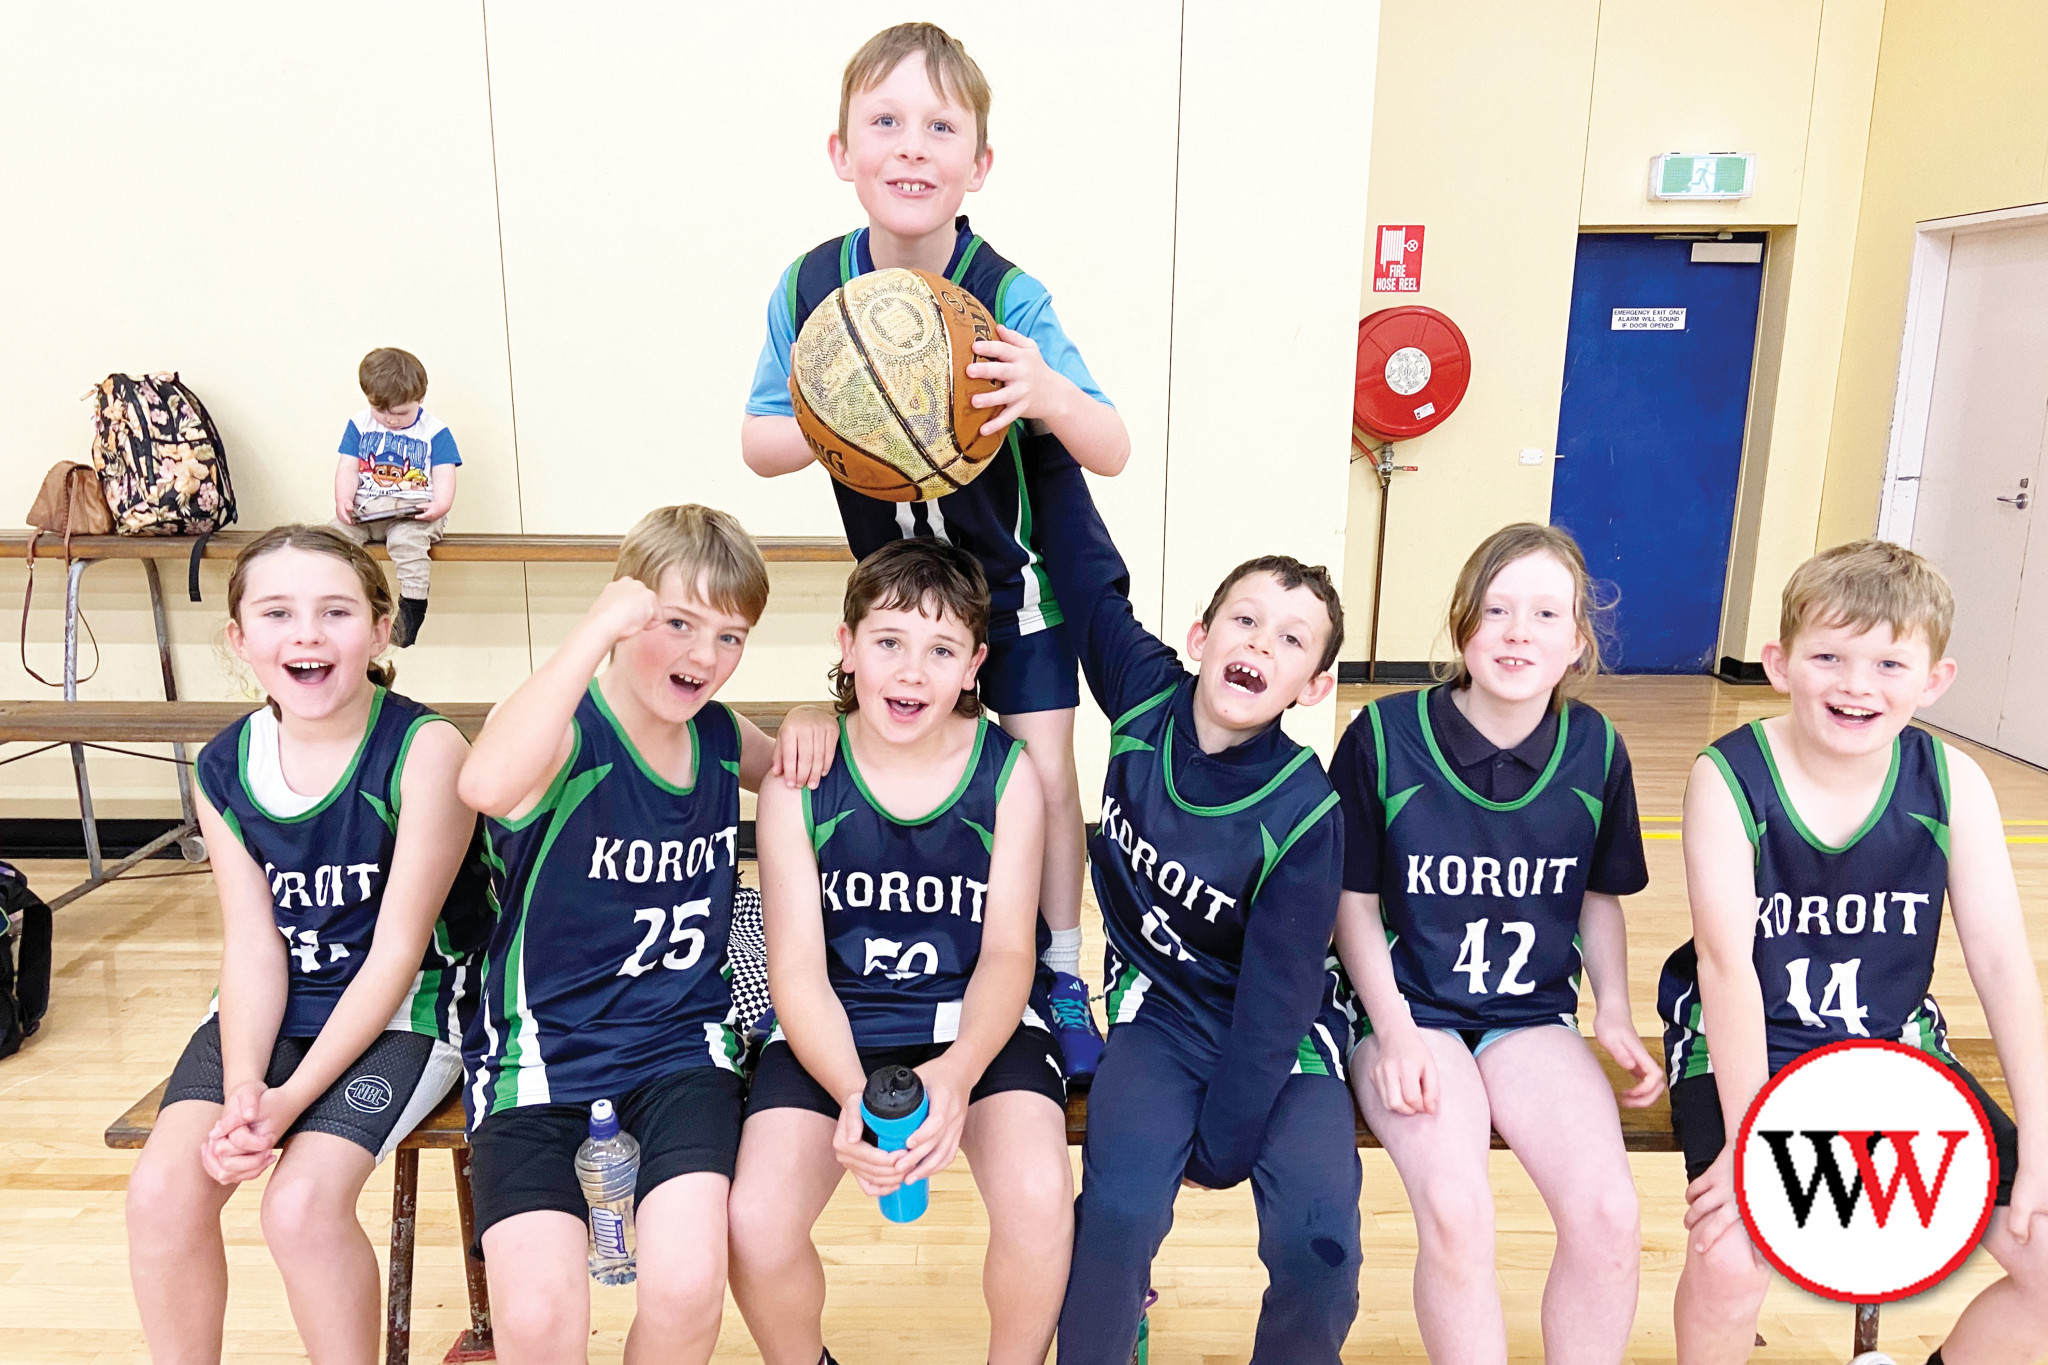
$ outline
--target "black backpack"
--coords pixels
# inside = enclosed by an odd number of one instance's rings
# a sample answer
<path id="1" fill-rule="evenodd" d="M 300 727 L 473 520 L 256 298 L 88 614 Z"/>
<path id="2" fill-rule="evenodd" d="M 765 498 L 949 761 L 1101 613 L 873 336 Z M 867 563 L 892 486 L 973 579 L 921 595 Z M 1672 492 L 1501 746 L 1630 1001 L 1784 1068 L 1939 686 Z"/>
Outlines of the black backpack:
<path id="1" fill-rule="evenodd" d="M 0 933 L 0 1059 L 14 1054 L 39 1028 L 49 1000 L 52 963 L 53 921 L 51 909 L 29 888 L 25 877 L 15 867 L 0 861 L 0 912 L 5 912 L 6 930 Z"/>

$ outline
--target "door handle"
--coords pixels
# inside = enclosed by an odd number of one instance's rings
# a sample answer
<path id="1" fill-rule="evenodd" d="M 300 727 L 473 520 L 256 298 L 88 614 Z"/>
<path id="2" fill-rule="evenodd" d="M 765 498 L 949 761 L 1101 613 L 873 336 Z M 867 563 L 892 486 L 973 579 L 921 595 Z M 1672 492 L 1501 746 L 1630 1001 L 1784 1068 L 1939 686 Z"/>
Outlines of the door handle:
<path id="1" fill-rule="evenodd" d="M 2018 510 L 2025 510 L 2030 504 L 2030 495 L 2025 491 L 2021 491 L 2014 497 L 1997 497 L 1997 501 L 2012 505 Z"/>

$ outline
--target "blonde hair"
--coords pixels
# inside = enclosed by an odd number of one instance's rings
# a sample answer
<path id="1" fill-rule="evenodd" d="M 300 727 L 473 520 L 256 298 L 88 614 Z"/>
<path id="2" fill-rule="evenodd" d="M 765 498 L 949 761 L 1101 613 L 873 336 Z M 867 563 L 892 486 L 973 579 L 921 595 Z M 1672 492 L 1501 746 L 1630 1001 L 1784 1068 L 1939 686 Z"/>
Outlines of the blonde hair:
<path id="1" fill-rule="evenodd" d="M 613 579 L 633 578 L 655 590 L 668 568 L 679 569 L 687 588 L 697 590 L 701 581 L 704 598 L 716 608 L 758 623 L 770 595 L 766 566 L 753 539 L 731 514 L 695 504 L 660 507 L 646 514 L 623 538 Z"/>
<path id="2" fill-rule="evenodd" d="M 987 126 L 992 94 L 985 76 L 961 43 L 937 25 L 924 22 L 897 24 L 871 37 L 850 59 L 843 74 L 837 133 L 843 145 L 848 135 L 849 106 L 853 95 L 881 84 L 908 56 L 921 55 L 934 92 L 944 98 L 956 99 L 970 109 L 976 120 L 976 158 L 987 150 Z"/>
<path id="3" fill-rule="evenodd" d="M 388 411 L 404 404 L 423 400 L 428 388 L 427 374 L 423 364 L 408 351 L 386 347 L 370 351 L 359 364 L 358 378 L 360 387 L 373 409 Z"/>
<path id="4" fill-rule="evenodd" d="M 374 620 L 393 617 L 395 603 L 383 572 L 362 545 L 330 527 L 288 523 L 262 532 L 239 552 L 231 569 L 228 586 L 228 616 L 239 624 L 239 611 L 245 594 L 250 566 L 264 556 L 287 548 L 327 555 L 342 561 L 355 573 Z M 371 660 L 365 674 L 374 685 L 390 688 L 396 679 L 395 664 Z M 273 699 L 269 704 L 274 713 L 278 706 Z"/>
<path id="5" fill-rule="evenodd" d="M 1581 655 L 1552 691 L 1551 707 L 1557 711 L 1602 669 L 1601 640 L 1615 604 L 1614 596 L 1599 597 L 1577 541 L 1562 528 L 1525 522 L 1512 524 L 1493 533 L 1471 553 L 1458 575 L 1446 620 L 1455 658 L 1435 668 L 1439 680 L 1461 689 L 1473 682 L 1462 653 L 1480 628 L 1486 592 L 1500 572 L 1510 564 L 1531 554 L 1548 553 L 1565 566 L 1573 579 L 1573 620 L 1584 643 Z"/>
<path id="6" fill-rule="evenodd" d="M 1926 633 L 1932 662 L 1944 657 L 1952 629 L 1955 602 L 1949 582 L 1929 560 L 1904 546 L 1874 538 L 1855 541 L 1817 553 L 1794 571 L 1782 592 L 1778 642 L 1788 649 L 1799 630 L 1805 627 L 1871 629 L 1882 622 L 1902 641 L 1917 630 Z"/>

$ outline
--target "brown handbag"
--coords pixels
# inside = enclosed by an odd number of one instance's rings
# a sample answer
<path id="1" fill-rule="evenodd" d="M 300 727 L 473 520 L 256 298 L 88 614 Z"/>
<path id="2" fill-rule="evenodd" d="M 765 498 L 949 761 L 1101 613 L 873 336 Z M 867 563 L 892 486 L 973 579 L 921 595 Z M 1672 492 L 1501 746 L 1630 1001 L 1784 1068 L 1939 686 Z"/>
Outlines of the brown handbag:
<path id="1" fill-rule="evenodd" d="M 28 514 L 30 533 L 27 555 L 28 582 L 25 593 L 20 632 L 22 665 L 32 678 L 48 686 L 62 686 L 43 677 L 29 664 L 26 652 L 26 631 L 33 597 L 36 544 L 42 533 L 63 536 L 67 567 L 71 560 L 71 541 L 74 535 L 103 535 L 113 532 L 113 518 L 96 472 L 91 466 L 66 460 L 57 462 L 46 474 Z M 94 669 L 79 681 L 89 680 L 98 669 L 98 646 L 88 623 L 87 632 L 95 647 Z"/>

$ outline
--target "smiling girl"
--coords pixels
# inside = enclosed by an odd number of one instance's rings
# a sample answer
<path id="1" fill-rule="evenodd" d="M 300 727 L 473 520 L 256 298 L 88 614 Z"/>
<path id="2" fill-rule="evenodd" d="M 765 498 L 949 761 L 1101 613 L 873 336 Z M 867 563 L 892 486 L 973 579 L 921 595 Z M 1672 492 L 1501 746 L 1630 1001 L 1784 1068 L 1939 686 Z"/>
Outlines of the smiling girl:
<path id="1" fill-rule="evenodd" d="M 1505 1362 L 1507 1341 L 1494 1274 L 1488 1155 L 1493 1130 L 1518 1154 L 1550 1211 L 1559 1239 L 1541 1310 L 1545 1358 L 1553 1363 L 1619 1361 L 1635 1310 L 1639 1243 L 1636 1199 L 1611 1086 L 1576 1030 L 1581 967 L 1590 974 L 1597 1005 L 1593 1036 L 1638 1081 L 1622 1102 L 1647 1106 L 1663 1088 L 1660 1070 L 1641 1045 L 1629 1010 L 1622 896 L 1647 885 L 1630 764 L 1610 721 L 1569 695 L 1599 670 L 1594 601 L 1582 554 L 1567 532 L 1523 522 L 1495 533 L 1467 559 L 1453 594 L 1448 629 L 1459 657 L 1445 685 L 1379 698 L 1351 723 L 1331 771 L 1347 823 L 1337 945 L 1364 1007 L 1351 1079 L 1363 1114 L 1394 1160 L 1417 1216 L 1414 1300 L 1426 1353 L 1436 1362 Z"/>
<path id="2" fill-rule="evenodd" d="M 823 1355 L 824 1272 L 809 1232 L 847 1170 L 870 1197 L 937 1174 L 964 1148 L 990 1218 L 984 1282 L 992 1326 L 988 1359 L 996 1365 L 1042 1362 L 1052 1337 L 1067 1272 L 1073 1213 L 1063 1114 L 1064 1082 L 1034 947 L 1043 809 L 1037 774 L 1022 745 L 981 714 L 974 678 L 986 655 L 988 588 L 973 558 L 942 540 L 895 541 L 866 559 L 848 581 L 835 682 L 842 718 L 841 762 L 814 791 L 764 787 L 758 821 L 770 984 L 780 1025 L 763 1051 L 751 1095 L 731 1204 L 732 1288 L 767 1365 L 817 1365 Z M 902 1151 L 885 1153 L 864 1139 L 859 1100 L 870 1073 L 889 1064 L 912 1066 L 922 1078 L 931 1112 Z"/>
<path id="3" fill-rule="evenodd" d="M 445 1095 L 460 1074 L 458 1006 L 470 989 L 468 954 L 482 925 L 482 881 L 466 858 L 478 824 L 455 790 L 467 746 L 453 724 L 388 689 L 392 670 L 373 661 L 388 646 L 394 605 L 382 573 L 365 551 L 332 529 L 290 525 L 261 534 L 239 555 L 230 577 L 228 640 L 271 700 L 209 742 L 198 759 L 199 811 L 225 924 L 216 1007 L 189 1042 L 168 1083 L 160 1115 L 127 1187 L 131 1273 L 150 1353 L 159 1361 L 220 1358 L 228 1274 L 218 1215 L 236 1187 L 276 1163 L 262 1197 L 262 1226 L 311 1360 L 374 1362 L 380 1327 L 377 1261 L 356 1217 L 356 1198 L 371 1171 Z"/>

